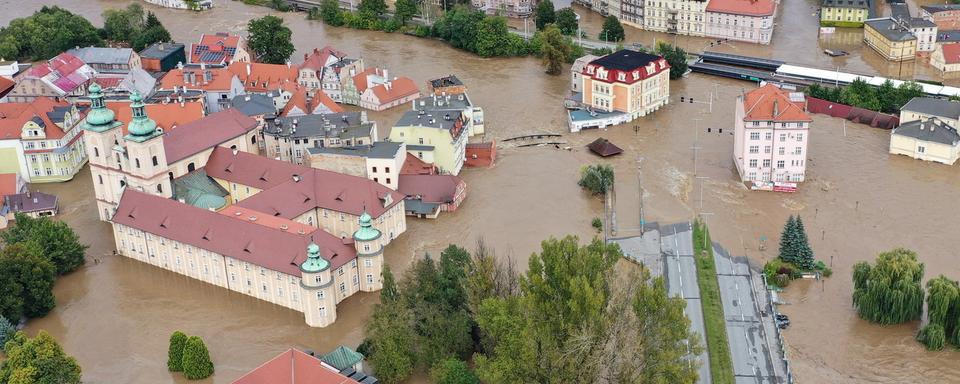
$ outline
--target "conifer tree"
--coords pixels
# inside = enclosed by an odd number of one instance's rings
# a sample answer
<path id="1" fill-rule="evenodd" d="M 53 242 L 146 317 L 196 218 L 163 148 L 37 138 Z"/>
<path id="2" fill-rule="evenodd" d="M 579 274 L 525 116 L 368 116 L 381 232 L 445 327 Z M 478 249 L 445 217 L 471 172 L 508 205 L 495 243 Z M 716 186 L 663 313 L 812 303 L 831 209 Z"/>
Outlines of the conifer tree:
<path id="1" fill-rule="evenodd" d="M 167 361 L 168 370 L 174 372 L 179 372 L 183 371 L 182 364 L 182 360 L 184 347 L 187 337 L 184 333 L 178 330 L 172 333 L 169 340 L 168 357 L 168 363 Z"/>
<path id="2" fill-rule="evenodd" d="M 795 264 L 800 268 L 806 270 L 812 270 L 814 267 L 814 255 L 809 243 L 802 220 L 798 214 L 795 220 L 794 236 L 795 240 L 795 245 L 794 243 L 796 258 Z"/>
<path id="3" fill-rule="evenodd" d="M 187 339 L 183 349 L 182 365 L 184 376 L 190 380 L 197 380 L 206 378 L 210 376 L 214 373 L 214 367 L 209 355 L 208 349 L 201 338 L 197 336 L 192 336 Z"/>
<path id="4" fill-rule="evenodd" d="M 796 231 L 796 220 L 792 214 L 785 224 L 781 236 L 780 241 L 779 256 L 782 261 L 789 263 L 795 263 L 797 260 L 796 243 L 796 239 L 795 235 Z"/>

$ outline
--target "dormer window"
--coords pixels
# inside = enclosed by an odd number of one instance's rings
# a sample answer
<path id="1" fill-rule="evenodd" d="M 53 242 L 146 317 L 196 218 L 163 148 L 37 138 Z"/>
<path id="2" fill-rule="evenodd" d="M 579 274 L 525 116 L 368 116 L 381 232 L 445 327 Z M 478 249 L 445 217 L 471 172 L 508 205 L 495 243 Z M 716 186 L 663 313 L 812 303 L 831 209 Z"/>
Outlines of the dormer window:
<path id="1" fill-rule="evenodd" d="M 639 70 L 635 70 L 634 72 L 633 70 L 633 79 L 635 80 L 639 79 L 640 75 L 640 74 Z"/>
<path id="2" fill-rule="evenodd" d="M 618 73 L 618 81 L 626 81 L 626 76 L 623 72 L 619 72 L 621 73 Z"/>

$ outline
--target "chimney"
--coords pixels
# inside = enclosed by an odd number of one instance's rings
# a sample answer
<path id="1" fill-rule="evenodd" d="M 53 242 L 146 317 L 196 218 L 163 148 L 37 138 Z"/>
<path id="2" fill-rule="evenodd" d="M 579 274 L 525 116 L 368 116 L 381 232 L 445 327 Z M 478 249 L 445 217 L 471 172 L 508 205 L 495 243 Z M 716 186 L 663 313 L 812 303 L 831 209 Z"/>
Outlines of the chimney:
<path id="1" fill-rule="evenodd" d="M 212 71 L 208 70 L 207 70 L 203 72 L 204 80 L 204 84 L 206 84 L 211 81 L 212 81 Z"/>
<path id="2" fill-rule="evenodd" d="M 287 67 L 290 68 L 291 68 L 292 64 L 288 59 L 286 62 Z"/>
<path id="3" fill-rule="evenodd" d="M 775 117 L 779 115 L 779 109 L 778 100 L 774 100 L 773 107 L 773 116 Z"/>
<path id="4" fill-rule="evenodd" d="M 251 66 L 252 67 L 251 63 L 247 63 L 246 66 L 246 73 L 248 77 L 251 75 L 252 70 Z"/>
<path id="5" fill-rule="evenodd" d="M 309 55 L 305 53 L 303 57 L 304 57 L 304 61 L 306 61 L 309 57 Z"/>
<path id="6" fill-rule="evenodd" d="M 293 177 L 292 177 L 294 182 L 300 182 L 301 178 L 299 175 L 295 174 L 294 173 Z"/>
<path id="7" fill-rule="evenodd" d="M 245 95 L 244 97 L 244 101 L 250 101 L 251 99 L 252 98 L 248 95 Z"/>
<path id="8" fill-rule="evenodd" d="M 159 51 L 163 51 L 164 49 L 164 43 L 162 42 L 160 43 L 159 44 L 158 49 Z"/>
<path id="9" fill-rule="evenodd" d="M 385 79 L 389 79 L 388 72 L 388 70 L 387 69 L 383 69 L 382 74 L 383 72 L 383 76 Z"/>
<path id="10" fill-rule="evenodd" d="M 233 148 L 232 150 L 232 154 L 235 156 L 238 155 L 239 150 L 237 148 Z"/>

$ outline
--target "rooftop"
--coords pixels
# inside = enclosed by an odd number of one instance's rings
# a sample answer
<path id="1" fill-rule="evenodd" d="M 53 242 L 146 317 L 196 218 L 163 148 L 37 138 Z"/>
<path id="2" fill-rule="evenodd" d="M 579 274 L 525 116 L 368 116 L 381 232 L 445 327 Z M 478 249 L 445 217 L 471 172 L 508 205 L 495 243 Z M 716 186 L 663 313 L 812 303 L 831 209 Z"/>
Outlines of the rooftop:
<path id="1" fill-rule="evenodd" d="M 960 43 L 953 43 L 941 44 L 940 47 L 946 64 L 955 64 L 960 63 Z"/>
<path id="2" fill-rule="evenodd" d="M 910 41 L 916 39 L 915 35 L 906 28 L 905 28 L 891 18 L 879 18 L 865 21 L 865 24 L 879 33 L 886 39 L 892 41 Z"/>
<path id="3" fill-rule="evenodd" d="M 157 126 L 164 129 L 164 131 L 169 131 L 181 125 L 195 121 L 204 117 L 203 103 L 196 101 L 192 101 L 181 104 L 176 102 L 153 104 L 145 104 L 145 111 L 148 117 L 156 122 Z M 128 99 L 127 101 L 110 101 L 106 103 L 106 107 L 115 112 L 115 120 L 123 123 L 122 130 L 124 135 L 128 134 L 127 126 L 132 119 L 132 111 L 131 104 Z"/>
<path id="4" fill-rule="evenodd" d="M 942 4 L 938 5 L 929 5 L 921 6 L 922 9 L 932 14 L 940 12 L 960 10 L 960 4 Z"/>
<path id="5" fill-rule="evenodd" d="M 215 34 L 203 34 L 199 42 L 191 45 L 191 50 L 188 57 L 191 63 L 224 64 L 229 64 L 240 47 L 241 39 L 239 36 L 220 32 Z"/>
<path id="6" fill-rule="evenodd" d="M 244 85 L 247 92 L 266 92 L 272 89 L 276 89 L 286 83 L 296 83 L 299 72 L 297 68 L 291 65 L 259 63 L 235 62 L 228 66 L 229 71 L 238 77 Z"/>
<path id="7" fill-rule="evenodd" d="M 603 138 L 599 138 L 587 146 L 589 149 L 596 154 L 602 157 L 606 157 L 615 155 L 619 154 L 623 152 L 623 150 L 607 140 Z"/>
<path id="8" fill-rule="evenodd" d="M 296 349 L 289 349 L 236 380 L 232 384 L 355 384 L 359 382 L 338 373 L 334 368 L 326 366 L 317 358 Z"/>
<path id="9" fill-rule="evenodd" d="M 232 87 L 235 75 L 226 68 L 220 67 L 207 67 L 205 70 L 197 67 L 186 67 L 171 70 L 164 75 L 160 81 L 160 88 L 169 89 L 176 87 L 186 87 L 192 89 L 198 89 L 206 91 L 229 91 Z"/>
<path id="10" fill-rule="evenodd" d="M 345 53 L 338 51 L 330 46 L 326 46 L 321 49 L 314 48 L 310 54 L 304 54 L 304 62 L 299 65 L 300 69 L 306 68 L 318 71 L 325 67 L 337 62 L 346 57 Z"/>
<path id="11" fill-rule="evenodd" d="M 618 51 L 602 57 L 591 62 L 591 64 L 602 66 L 608 69 L 614 69 L 624 71 L 631 71 L 645 66 L 651 62 L 661 60 L 660 56 L 645 53 L 626 49 Z"/>
<path id="12" fill-rule="evenodd" d="M 64 95 L 74 91 L 79 87 L 84 85 L 91 80 L 95 72 L 82 60 L 68 53 L 62 53 L 44 63 L 40 63 L 33 66 L 27 71 L 27 76 L 38 78 L 46 78 L 54 85 L 59 93 Z"/>
<path id="13" fill-rule="evenodd" d="M 288 117 L 278 117 L 264 127 L 263 134 L 296 138 L 313 137 L 363 138 L 371 136 L 371 132 L 374 126 L 372 122 L 366 121 L 365 116 L 362 112 L 343 112 L 343 113 L 308 115 Z"/>
<path id="14" fill-rule="evenodd" d="M 753 16 L 766 16 L 773 15 L 776 8 L 774 0 L 710 0 L 706 8 L 707 12 L 725 13 L 727 14 Z M 863 0 L 825 0 L 828 1 L 865 1 Z"/>
<path id="15" fill-rule="evenodd" d="M 27 192 L 8 195 L 4 197 L 5 205 L 13 212 L 39 212 L 52 210 L 56 210 L 58 205 L 58 200 L 57 196 L 36 191 L 34 192 L 27 191 Z"/>
<path id="16" fill-rule="evenodd" d="M 954 127 L 952 127 L 936 118 L 931 118 L 924 120 L 916 120 L 904 123 L 893 129 L 892 135 L 900 135 L 915 138 L 922 141 L 938 143 L 952 146 L 956 146 L 960 145 L 960 135 Z"/>
<path id="17" fill-rule="evenodd" d="M 280 112 L 279 116 L 305 115 L 323 112 L 324 113 L 339 113 L 344 112 L 344 108 L 335 102 L 323 91 L 314 92 L 312 97 L 308 97 L 307 88 L 298 85 L 286 88 L 291 92 L 291 96 Z"/>
<path id="18" fill-rule="evenodd" d="M 413 103 L 413 110 L 425 110 L 429 111 L 447 109 L 466 109 L 472 107 L 472 103 L 469 97 L 465 92 L 460 94 L 454 95 L 438 96 L 433 94 L 416 99 Z"/>
<path id="19" fill-rule="evenodd" d="M 231 101 L 231 106 L 248 116 L 256 116 L 261 115 L 274 116 L 277 112 L 273 98 L 262 94 L 245 94 L 235 96 Z"/>
<path id="20" fill-rule="evenodd" d="M 791 100 L 789 92 L 783 90 L 772 84 L 767 84 L 762 87 L 758 88 L 746 93 L 743 97 L 743 101 L 745 113 L 743 121 L 773 121 L 784 122 L 813 121 L 806 113 L 803 106 Z"/>
<path id="21" fill-rule="evenodd" d="M 945 119 L 956 119 L 960 118 L 960 102 L 945 99 L 926 97 L 915 97 L 901 108 L 901 112 L 908 111 L 930 116 L 939 117 Z"/>
<path id="22" fill-rule="evenodd" d="M 170 164 L 207 149 L 215 147 L 222 143 L 250 132 L 258 127 L 257 121 L 234 109 L 227 109 L 207 116 L 201 119 L 184 124 L 179 128 L 166 133 L 163 138 L 166 161 Z"/>
<path id="23" fill-rule="evenodd" d="M 428 111 L 421 110 L 419 111 L 413 110 L 405 112 L 403 116 L 393 125 L 396 127 L 415 126 L 435 128 L 453 131 L 460 128 L 463 124 L 462 110 L 456 109 L 436 109 Z"/>
<path id="24" fill-rule="evenodd" d="M 219 209 L 224 207 L 227 203 L 226 199 L 230 193 L 214 180 L 208 176 L 204 170 L 200 169 L 187 174 L 175 180 L 173 186 L 175 199 L 187 204 L 203 209 Z"/>
<path id="25" fill-rule="evenodd" d="M 428 80 L 428 82 L 433 89 L 441 88 L 445 87 L 462 86 L 465 84 L 453 74 L 452 74 L 447 76 L 435 79 Z"/>
<path id="26" fill-rule="evenodd" d="M 321 360 L 326 363 L 341 371 L 351 367 L 363 360 L 364 356 L 361 354 L 351 349 L 341 345 L 334 350 L 327 354 L 322 356 Z"/>
<path id="27" fill-rule="evenodd" d="M 366 145 L 342 147 L 328 147 L 308 148 L 309 154 L 324 154 L 348 156 L 355 156 L 369 158 L 388 159 L 395 158 L 403 143 L 398 142 L 380 141 L 370 145 Z"/>
<path id="28" fill-rule="evenodd" d="M 383 84 L 378 84 L 372 87 L 372 91 L 380 103 L 387 103 L 406 97 L 410 95 L 419 93 L 419 89 L 411 78 L 403 77 L 399 77 L 388 81 Z"/>
<path id="29" fill-rule="evenodd" d="M 160 42 L 150 45 L 139 53 L 141 58 L 154 59 L 163 59 L 185 48 L 185 45 L 181 43 L 169 42 Z"/>
<path id="30" fill-rule="evenodd" d="M 398 191 L 403 194 L 408 198 L 412 198 L 420 200 L 425 203 L 433 203 L 440 204 L 453 202 L 459 185 L 465 183 L 462 179 L 453 175 L 431 175 L 403 174 L 399 176 Z"/>
<path id="31" fill-rule="evenodd" d="M 58 101 L 48 97 L 39 97 L 29 103 L 0 103 L 0 140 L 5 139 L 21 138 L 23 125 L 30 121 L 34 121 L 43 129 L 47 140 L 55 140 L 63 137 L 66 133 L 57 123 L 63 124 L 67 113 L 72 110 L 73 106 L 65 101 Z M 83 119 L 78 119 L 74 124 L 79 123 Z"/>
<path id="32" fill-rule="evenodd" d="M 82 48 L 76 48 L 68 50 L 67 53 L 73 55 L 88 64 L 124 65 L 129 64 L 130 59 L 134 52 L 131 48 L 94 47 L 86 47 Z"/>
<path id="33" fill-rule="evenodd" d="M 15 194 L 20 192 L 18 182 L 19 175 L 16 173 L 0 173 L 0 198 L 8 195 Z"/>

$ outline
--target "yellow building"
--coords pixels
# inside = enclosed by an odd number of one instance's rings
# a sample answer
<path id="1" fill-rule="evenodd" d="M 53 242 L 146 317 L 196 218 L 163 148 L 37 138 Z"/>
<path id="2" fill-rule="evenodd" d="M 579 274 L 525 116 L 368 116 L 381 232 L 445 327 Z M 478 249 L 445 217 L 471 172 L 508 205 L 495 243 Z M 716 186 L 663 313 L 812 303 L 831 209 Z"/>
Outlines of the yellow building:
<path id="1" fill-rule="evenodd" d="M 457 109 L 443 110 L 438 109 L 427 111 L 422 110 L 406 112 L 394 126 L 391 131 L 389 141 L 406 143 L 407 152 L 428 163 L 434 164 L 439 169 L 441 173 L 457 175 L 461 169 L 465 160 L 465 152 L 469 134 L 469 119 L 462 110 Z"/>
<path id="2" fill-rule="evenodd" d="M 866 20 L 864 26 L 864 42 L 887 60 L 896 61 L 914 60 L 917 50 L 917 37 L 912 33 L 908 27 L 900 24 L 890 18 L 874 19 Z"/>
<path id="3" fill-rule="evenodd" d="M 820 25 L 828 27 L 862 27 L 868 18 L 870 4 L 865 0 L 824 0 L 821 8 Z"/>
<path id="4" fill-rule="evenodd" d="M 909 121 L 892 130 L 889 152 L 893 154 L 905 155 L 917 159 L 952 165 L 960 158 L 960 134 L 952 127 L 936 118 L 928 118 L 930 119 Z"/>

